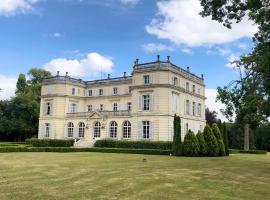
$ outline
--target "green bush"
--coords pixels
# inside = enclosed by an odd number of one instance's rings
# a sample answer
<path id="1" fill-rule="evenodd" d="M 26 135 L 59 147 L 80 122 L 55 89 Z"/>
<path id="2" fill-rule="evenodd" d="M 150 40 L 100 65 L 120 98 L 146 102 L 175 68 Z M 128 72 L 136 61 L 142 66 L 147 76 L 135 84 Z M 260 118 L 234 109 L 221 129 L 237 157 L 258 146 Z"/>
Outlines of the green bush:
<path id="1" fill-rule="evenodd" d="M 95 142 L 94 146 L 97 147 L 117 148 L 121 148 L 140 149 L 154 149 L 167 150 L 171 150 L 172 148 L 172 142 L 168 141 L 136 141 L 120 140 L 104 139 L 100 139 Z"/>
<path id="2" fill-rule="evenodd" d="M 204 129 L 203 136 L 204 134 L 204 139 L 206 144 L 207 154 L 207 156 L 218 156 L 219 152 L 219 148 L 216 138 L 213 133 L 209 125 L 206 125 Z"/>
<path id="3" fill-rule="evenodd" d="M 242 153 L 251 154 L 267 154 L 267 151 L 263 150 L 245 150 L 233 149 L 229 149 L 229 153 L 232 154 Z"/>
<path id="4" fill-rule="evenodd" d="M 171 154 L 171 150 L 151 149 L 136 149 L 116 148 L 100 148 L 96 147 L 90 148 L 82 148 L 62 147 L 6 147 L 4 148 L 0 148 L 0 153 L 17 152 L 65 152 L 93 152 L 112 153 L 121 153 L 140 154 L 159 155 L 169 155 Z"/>
<path id="5" fill-rule="evenodd" d="M 226 155 L 224 142 L 223 142 L 221 133 L 219 128 L 217 124 L 215 122 L 212 126 L 212 130 L 214 135 L 215 135 L 218 145 L 219 149 L 219 156 L 224 156 Z"/>
<path id="6" fill-rule="evenodd" d="M 185 136 L 183 144 L 183 155 L 188 156 L 199 156 L 200 152 L 200 147 L 197 139 L 195 135 L 192 131 L 189 130 L 187 134 Z"/>
<path id="7" fill-rule="evenodd" d="M 202 156 L 206 156 L 207 154 L 207 149 L 206 144 L 205 142 L 203 133 L 200 131 L 199 130 L 196 136 L 200 147 L 200 155 Z"/>
<path id="8" fill-rule="evenodd" d="M 24 142 L 27 142 L 25 143 L 34 147 L 69 147 L 73 146 L 74 142 L 74 140 L 72 139 L 65 140 L 63 139 L 44 139 L 30 138 L 32 139 L 28 139 Z"/>
<path id="9" fill-rule="evenodd" d="M 175 115 L 174 118 L 173 127 L 174 125 L 174 134 L 173 138 L 172 149 L 173 155 L 178 156 L 180 156 L 182 153 L 182 149 L 181 132 L 181 121 L 180 117 Z"/>

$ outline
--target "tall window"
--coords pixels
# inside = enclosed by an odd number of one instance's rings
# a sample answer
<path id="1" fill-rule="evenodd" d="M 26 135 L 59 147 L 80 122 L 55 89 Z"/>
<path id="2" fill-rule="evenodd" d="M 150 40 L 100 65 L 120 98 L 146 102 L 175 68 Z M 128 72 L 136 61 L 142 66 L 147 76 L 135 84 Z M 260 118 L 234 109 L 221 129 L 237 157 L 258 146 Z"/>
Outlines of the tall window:
<path id="1" fill-rule="evenodd" d="M 117 95 L 118 93 L 118 88 L 113 88 L 113 95 Z"/>
<path id="2" fill-rule="evenodd" d="M 102 96 L 103 94 L 103 89 L 99 89 L 99 95 Z"/>
<path id="3" fill-rule="evenodd" d="M 185 104 L 186 110 L 186 114 L 189 115 L 190 113 L 190 104 L 189 100 L 186 100 L 186 106 Z"/>
<path id="4" fill-rule="evenodd" d="M 92 96 L 93 94 L 92 90 L 88 90 L 88 96 Z"/>
<path id="5" fill-rule="evenodd" d="M 51 127 L 50 123 L 45 123 L 45 133 L 44 137 L 50 137 L 51 133 Z"/>
<path id="6" fill-rule="evenodd" d="M 115 103 L 113 105 L 113 111 L 117 111 L 118 109 L 118 105 L 119 104 Z"/>
<path id="7" fill-rule="evenodd" d="M 150 122 L 148 121 L 144 121 L 142 122 L 143 128 L 143 138 L 145 139 L 149 139 L 150 137 Z"/>
<path id="8" fill-rule="evenodd" d="M 74 129 L 74 124 L 71 122 L 69 122 L 68 125 L 68 130 L 67 128 L 68 133 L 68 137 L 73 137 Z"/>
<path id="9" fill-rule="evenodd" d="M 193 102 L 192 107 L 192 113 L 194 117 L 196 114 L 196 104 L 197 103 Z"/>
<path id="10" fill-rule="evenodd" d="M 51 115 L 51 103 L 47 102 L 49 103 L 46 103 L 46 115 Z"/>
<path id="11" fill-rule="evenodd" d="M 150 110 L 150 95 L 143 95 L 142 98 L 143 96 L 142 100 L 143 98 L 143 110 L 146 111 Z"/>
<path id="12" fill-rule="evenodd" d="M 178 78 L 176 77 L 174 77 L 173 81 L 173 85 L 176 86 L 178 85 Z"/>
<path id="13" fill-rule="evenodd" d="M 72 88 L 72 95 L 75 95 L 75 88 Z"/>
<path id="14" fill-rule="evenodd" d="M 131 101 L 130 103 L 129 101 L 127 104 L 127 110 L 130 111 L 131 111 L 132 105 Z"/>
<path id="15" fill-rule="evenodd" d="M 94 138 L 96 138 L 100 137 L 101 127 L 101 126 L 100 122 L 96 122 L 94 125 Z"/>
<path id="16" fill-rule="evenodd" d="M 150 82 L 150 76 L 149 75 L 145 75 L 143 76 L 144 80 L 144 84 L 149 84 Z"/>
<path id="17" fill-rule="evenodd" d="M 73 113 L 77 112 L 76 111 L 76 104 L 72 103 L 70 108 L 70 112 Z"/>
<path id="18" fill-rule="evenodd" d="M 195 93 L 196 92 L 196 88 L 195 85 L 192 85 L 192 92 Z"/>
<path id="19" fill-rule="evenodd" d="M 110 124 L 110 137 L 112 138 L 116 138 L 117 136 L 117 123 L 114 121 L 113 120 Z"/>
<path id="20" fill-rule="evenodd" d="M 188 123 L 186 123 L 185 126 L 185 133 L 187 134 L 188 133 L 189 127 Z"/>
<path id="21" fill-rule="evenodd" d="M 82 122 L 80 122 L 79 125 L 79 129 L 78 136 L 81 138 L 83 138 L 85 133 L 85 124 Z"/>
<path id="22" fill-rule="evenodd" d="M 202 104 L 198 103 L 197 108 L 197 112 L 198 116 L 201 116 L 201 105 Z"/>
<path id="23" fill-rule="evenodd" d="M 100 111 L 103 111 L 103 106 L 104 108 L 103 104 L 100 104 Z"/>
<path id="24" fill-rule="evenodd" d="M 198 93 L 200 96 L 200 88 L 198 88 Z"/>
<path id="25" fill-rule="evenodd" d="M 92 105 L 88 105 L 87 107 L 87 111 L 90 112 L 93 110 Z"/>
<path id="26" fill-rule="evenodd" d="M 189 82 L 186 82 L 186 91 L 189 91 Z"/>
<path id="27" fill-rule="evenodd" d="M 131 123 L 129 121 L 125 121 L 123 124 L 123 138 L 130 138 L 131 136 Z"/>

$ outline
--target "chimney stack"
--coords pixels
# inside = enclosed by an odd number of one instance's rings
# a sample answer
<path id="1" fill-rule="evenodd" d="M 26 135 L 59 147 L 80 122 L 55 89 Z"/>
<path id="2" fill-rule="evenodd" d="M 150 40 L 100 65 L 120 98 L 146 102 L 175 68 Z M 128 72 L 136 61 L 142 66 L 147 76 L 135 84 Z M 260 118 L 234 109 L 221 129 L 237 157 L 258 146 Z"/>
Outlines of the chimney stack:
<path id="1" fill-rule="evenodd" d="M 160 62 L 160 55 L 157 55 L 157 62 Z"/>
<path id="2" fill-rule="evenodd" d="M 204 74 L 201 74 L 201 79 L 204 80 Z"/>
<path id="3" fill-rule="evenodd" d="M 124 77 L 126 77 L 126 72 L 124 72 Z"/>
<path id="4" fill-rule="evenodd" d="M 107 78 L 110 79 L 110 75 L 109 73 Z"/>
<path id="5" fill-rule="evenodd" d="M 167 56 L 167 62 L 170 63 L 170 56 Z"/>
<path id="6" fill-rule="evenodd" d="M 190 67 L 188 65 L 187 70 L 187 72 L 190 72 Z"/>
<path id="7" fill-rule="evenodd" d="M 68 73 L 67 71 L 65 76 L 68 77 Z"/>
<path id="8" fill-rule="evenodd" d="M 57 76 L 59 76 L 60 72 L 58 70 L 57 72 Z"/>

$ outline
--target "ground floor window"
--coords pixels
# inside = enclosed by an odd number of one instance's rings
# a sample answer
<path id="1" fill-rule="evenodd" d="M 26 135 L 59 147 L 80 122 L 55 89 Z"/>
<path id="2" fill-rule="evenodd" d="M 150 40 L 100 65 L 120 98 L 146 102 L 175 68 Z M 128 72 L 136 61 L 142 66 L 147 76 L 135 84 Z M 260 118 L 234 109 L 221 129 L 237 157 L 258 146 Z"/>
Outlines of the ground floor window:
<path id="1" fill-rule="evenodd" d="M 117 123 L 114 121 L 113 120 L 110 124 L 110 137 L 112 138 L 116 138 L 117 136 Z"/>
<path id="2" fill-rule="evenodd" d="M 142 122 L 143 128 L 143 139 L 149 139 L 150 137 L 150 122 L 148 121 L 144 121 Z"/>
<path id="3" fill-rule="evenodd" d="M 50 123 L 45 123 L 45 135 L 43 136 L 48 137 L 50 137 L 51 133 L 51 127 Z"/>
<path id="4" fill-rule="evenodd" d="M 101 126 L 100 122 L 96 122 L 94 125 L 94 138 L 100 137 L 100 134 Z"/>
<path id="5" fill-rule="evenodd" d="M 71 122 L 69 122 L 68 125 L 68 130 L 67 128 L 68 133 L 68 137 L 73 137 L 74 129 L 74 124 Z"/>
<path id="6" fill-rule="evenodd" d="M 85 131 L 85 124 L 82 122 L 80 122 L 79 125 L 79 129 L 78 136 L 82 138 L 84 137 Z"/>
<path id="7" fill-rule="evenodd" d="M 123 124 L 123 138 L 130 138 L 131 136 L 131 123 L 129 121 L 125 121 Z"/>

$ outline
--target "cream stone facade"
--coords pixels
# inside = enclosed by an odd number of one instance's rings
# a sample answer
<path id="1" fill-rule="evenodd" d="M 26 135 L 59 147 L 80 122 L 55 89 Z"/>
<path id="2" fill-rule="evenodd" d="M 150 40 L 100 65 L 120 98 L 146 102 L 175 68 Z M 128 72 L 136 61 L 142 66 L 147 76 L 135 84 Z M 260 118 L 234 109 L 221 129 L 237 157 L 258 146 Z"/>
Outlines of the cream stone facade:
<path id="1" fill-rule="evenodd" d="M 63 139 L 68 138 L 80 138 L 80 141 L 86 142 L 84 146 L 93 144 L 95 140 L 102 138 L 108 138 L 137 140 L 171 141 L 173 138 L 173 118 L 175 113 L 181 117 L 182 139 L 189 129 L 195 132 L 204 128 L 205 124 L 205 87 L 203 77 L 199 77 L 189 72 L 189 69 L 185 70 L 171 63 L 168 56 L 167 61 L 159 61 L 159 55 L 157 61 L 149 63 L 145 63 L 139 64 L 138 59 L 135 62 L 131 76 L 123 75 L 124 77 L 112 78 L 108 75 L 106 79 L 91 81 L 84 81 L 80 79 L 71 78 L 67 73 L 64 77 L 59 75 L 44 79 L 41 92 L 42 96 L 41 101 L 39 127 L 39 138 Z"/>

